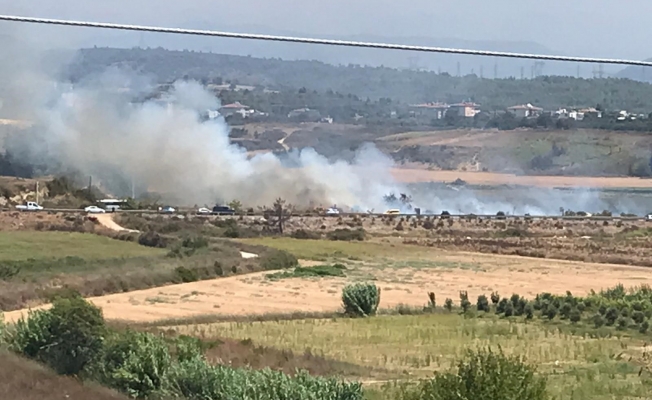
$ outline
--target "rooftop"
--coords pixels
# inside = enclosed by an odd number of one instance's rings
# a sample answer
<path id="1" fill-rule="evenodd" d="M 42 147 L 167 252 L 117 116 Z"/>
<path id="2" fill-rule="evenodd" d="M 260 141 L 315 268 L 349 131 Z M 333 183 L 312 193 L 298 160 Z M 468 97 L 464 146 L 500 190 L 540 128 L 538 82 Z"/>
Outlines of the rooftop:
<path id="1" fill-rule="evenodd" d="M 225 109 L 246 109 L 251 108 L 238 102 L 236 102 L 234 103 L 225 105 L 220 108 Z"/>

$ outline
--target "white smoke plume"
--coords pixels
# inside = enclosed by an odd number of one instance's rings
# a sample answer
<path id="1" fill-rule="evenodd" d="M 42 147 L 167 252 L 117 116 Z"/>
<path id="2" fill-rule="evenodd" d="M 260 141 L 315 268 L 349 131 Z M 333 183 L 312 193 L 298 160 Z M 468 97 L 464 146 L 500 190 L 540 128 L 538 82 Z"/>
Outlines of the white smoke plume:
<path id="1" fill-rule="evenodd" d="M 393 162 L 371 145 L 361 148 L 353 162 L 330 162 L 309 148 L 290 153 L 293 166 L 287 166 L 274 154 L 262 154 L 249 158 L 245 150 L 229 142 L 229 128 L 222 118 L 201 122 L 200 113 L 219 108 L 219 100 L 197 83 L 182 81 L 175 83 L 169 94 L 169 101 L 132 102 L 133 97 L 149 87 L 146 78 L 112 68 L 100 75 L 87 78 L 73 86 L 60 83 L 40 67 L 37 57 L 30 56 L 28 60 L 19 62 L 20 68 L 7 68 L 4 72 L 1 97 L 13 105 L 9 113 L 35 121 L 34 129 L 20 143 L 28 148 L 21 151 L 27 158 L 57 166 L 60 170 L 77 171 L 114 190 L 118 196 L 131 195 L 131 181 L 139 187 L 162 194 L 165 200 L 181 205 L 206 204 L 237 199 L 248 205 L 269 205 L 278 197 L 299 206 L 316 205 L 329 206 L 333 204 L 365 211 L 370 208 L 381 210 L 383 194 L 398 188 L 388 172 Z M 1 46 L 17 60 L 28 53 L 24 47 L 4 42 Z"/>

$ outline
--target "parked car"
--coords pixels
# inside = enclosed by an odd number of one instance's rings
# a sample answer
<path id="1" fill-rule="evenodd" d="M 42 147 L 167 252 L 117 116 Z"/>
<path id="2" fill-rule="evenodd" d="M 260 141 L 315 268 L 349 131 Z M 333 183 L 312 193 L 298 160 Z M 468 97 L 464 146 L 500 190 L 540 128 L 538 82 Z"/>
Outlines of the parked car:
<path id="1" fill-rule="evenodd" d="M 27 202 L 26 204 L 22 205 L 17 205 L 16 208 L 21 211 L 40 211 L 44 208 L 35 202 Z"/>
<path id="2" fill-rule="evenodd" d="M 206 215 L 211 214 L 211 210 L 205 207 L 202 207 L 197 210 L 197 214 Z"/>
<path id="3" fill-rule="evenodd" d="M 95 205 L 90 205 L 92 206 L 85 207 L 84 210 L 85 212 L 90 213 L 104 213 L 107 211 Z"/>
<path id="4" fill-rule="evenodd" d="M 233 215 L 235 214 L 235 210 L 227 206 L 217 206 L 217 205 L 212 209 L 212 213 L 218 215 Z"/>
<path id="5" fill-rule="evenodd" d="M 170 206 L 166 206 L 159 209 L 160 212 L 163 213 L 169 214 L 177 212 L 176 211 L 176 209 Z"/>

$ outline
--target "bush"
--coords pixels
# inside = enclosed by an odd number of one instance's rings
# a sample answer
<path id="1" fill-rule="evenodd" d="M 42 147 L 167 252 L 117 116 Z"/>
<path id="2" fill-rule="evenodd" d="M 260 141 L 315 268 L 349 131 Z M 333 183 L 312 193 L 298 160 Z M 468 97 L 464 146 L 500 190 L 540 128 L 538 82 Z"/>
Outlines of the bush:
<path id="1" fill-rule="evenodd" d="M 490 310 L 489 302 L 486 296 L 484 295 L 479 295 L 477 301 L 477 309 L 478 311 L 482 311 L 489 312 Z"/>
<path id="2" fill-rule="evenodd" d="M 158 248 L 163 248 L 167 247 L 168 243 L 166 239 L 155 231 L 150 231 L 141 234 L 138 238 L 138 243 L 144 246 Z"/>
<path id="3" fill-rule="evenodd" d="M 89 363 L 96 359 L 102 349 L 106 328 L 101 310 L 80 297 L 62 298 L 54 300 L 51 310 L 42 310 L 30 312 L 27 319 L 22 319 L 17 322 L 12 336 L 9 340 L 11 348 L 15 351 L 29 358 L 45 363 L 60 374 L 73 375 L 79 374 Z"/>
<path id="4" fill-rule="evenodd" d="M 506 308 L 509 303 L 508 299 L 504 298 L 498 302 L 498 303 L 496 307 L 496 312 L 497 314 L 501 314 L 505 312 Z"/>
<path id="5" fill-rule="evenodd" d="M 190 237 L 183 239 L 182 243 L 182 247 L 188 248 L 191 249 L 195 249 L 195 250 L 208 247 L 208 241 L 205 237 L 201 236 L 197 236 L 199 237 Z"/>
<path id="6" fill-rule="evenodd" d="M 267 369 L 260 371 L 245 369 L 235 369 L 220 365 L 213 366 L 208 364 L 199 357 L 176 364 L 172 367 L 167 375 L 167 391 L 175 398 L 184 398 L 193 400 L 206 399 L 238 399 L 261 400 L 283 400 L 287 399 L 300 400 L 362 400 L 364 397 L 361 385 L 355 382 L 350 383 L 330 378 L 313 377 L 304 372 L 300 372 L 293 377 L 279 372 Z"/>
<path id="7" fill-rule="evenodd" d="M 581 319 L 581 315 L 580 311 L 576 308 L 573 308 L 569 313 L 569 318 L 572 323 L 576 323 L 580 321 Z"/>
<path id="8" fill-rule="evenodd" d="M 619 317 L 619 313 L 617 309 L 614 307 L 612 307 L 606 310 L 605 317 L 606 325 L 609 326 L 613 326 L 618 318 Z"/>
<path id="9" fill-rule="evenodd" d="M 228 238 L 239 238 L 240 236 L 240 232 L 238 227 L 237 226 L 235 227 L 228 227 L 224 232 L 224 236 Z"/>
<path id="10" fill-rule="evenodd" d="M 309 231 L 302 229 L 301 229 L 294 231 L 291 235 L 291 237 L 295 239 L 310 240 L 317 240 L 321 238 L 321 235 L 318 233 Z"/>
<path id="11" fill-rule="evenodd" d="M 347 285 L 342 292 L 342 301 L 345 314 L 355 317 L 365 317 L 373 315 L 376 313 L 380 300 L 381 289 L 372 283 L 360 283 L 352 285 Z"/>
<path id="12" fill-rule="evenodd" d="M 162 389 L 166 379 L 165 375 L 172 364 L 172 360 L 167 344 L 160 338 L 148 333 L 132 332 L 127 332 L 115 336 L 108 341 L 97 372 L 99 379 L 103 384 L 123 392 L 134 398 L 145 398 Z"/>
<path id="13" fill-rule="evenodd" d="M 182 266 L 175 268 L 175 277 L 183 283 L 195 282 L 199 280 L 199 277 L 196 271 L 187 268 Z"/>
<path id="14" fill-rule="evenodd" d="M 546 317 L 550 320 L 553 320 L 556 316 L 558 312 L 558 310 L 556 306 L 552 304 L 550 305 L 549 305 L 545 311 L 545 313 Z"/>
<path id="15" fill-rule="evenodd" d="M 514 315 L 514 308 L 513 303 L 509 302 L 507 302 L 505 306 L 504 313 L 505 317 L 510 317 Z"/>
<path id="16" fill-rule="evenodd" d="M 596 313 L 592 318 L 595 328 L 599 328 L 603 326 L 605 323 L 606 322 L 604 317 L 599 313 Z"/>
<path id="17" fill-rule="evenodd" d="M 327 233 L 327 237 L 329 240 L 340 241 L 363 241 L 366 235 L 365 230 L 361 228 L 359 229 L 353 230 L 346 228 L 342 229 L 337 229 L 333 231 Z"/>
<path id="18" fill-rule="evenodd" d="M 297 267 L 299 264 L 297 258 L 289 252 L 281 250 L 274 250 L 261 258 L 261 265 L 264 270 L 278 270 L 292 268 Z"/>
<path id="19" fill-rule="evenodd" d="M 530 320 L 533 319 L 534 313 L 534 308 L 532 304 L 528 303 L 527 303 L 524 308 L 524 311 L 523 311 L 526 317 L 526 319 Z"/>
<path id="20" fill-rule="evenodd" d="M 492 292 L 491 297 L 492 304 L 496 305 L 499 303 L 500 299 L 500 295 L 496 292 Z"/>
<path id="21" fill-rule="evenodd" d="M 641 324 L 645 319 L 645 315 L 643 312 L 639 311 L 635 311 L 632 315 L 632 319 L 638 324 Z"/>
<path id="22" fill-rule="evenodd" d="M 526 364 L 521 358 L 505 356 L 502 352 L 494 352 L 490 350 L 468 351 L 466 358 L 459 362 L 456 371 L 445 373 L 437 373 L 433 379 L 422 384 L 419 389 L 419 399 L 447 400 L 542 400 L 547 398 L 545 378 L 536 377 L 534 368 Z"/>
<path id="23" fill-rule="evenodd" d="M 644 320 L 640 325 L 639 330 L 640 333 L 647 333 L 649 329 L 649 322 L 648 320 Z"/>
<path id="24" fill-rule="evenodd" d="M 462 308 L 463 312 L 463 313 L 467 313 L 471 305 L 470 301 L 468 299 L 468 293 L 465 291 L 461 291 L 460 294 L 460 307 Z"/>

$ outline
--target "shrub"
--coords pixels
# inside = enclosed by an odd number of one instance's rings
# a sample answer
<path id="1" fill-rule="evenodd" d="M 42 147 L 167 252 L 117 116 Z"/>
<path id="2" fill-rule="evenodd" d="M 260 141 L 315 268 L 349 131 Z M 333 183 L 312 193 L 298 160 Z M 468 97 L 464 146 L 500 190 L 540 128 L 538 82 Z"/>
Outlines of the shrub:
<path id="1" fill-rule="evenodd" d="M 622 330 L 628 329 L 627 328 L 629 324 L 629 318 L 621 316 L 617 320 L 617 329 Z"/>
<path id="2" fill-rule="evenodd" d="M 559 313 L 562 319 L 568 319 L 572 310 L 572 308 L 570 304 L 568 303 L 564 303 L 559 311 L 561 311 Z"/>
<path id="3" fill-rule="evenodd" d="M 342 300 L 345 314 L 356 317 L 364 317 L 373 315 L 376 313 L 380 300 L 381 289 L 372 283 L 358 283 L 360 284 L 348 285 L 342 290 Z"/>
<path id="4" fill-rule="evenodd" d="M 550 305 L 549 305 L 545 311 L 545 313 L 546 317 L 550 320 L 553 320 L 556 316 L 558 312 L 558 310 L 556 306 L 552 304 Z"/>
<path id="5" fill-rule="evenodd" d="M 492 292 L 490 297 L 491 299 L 492 304 L 496 305 L 499 303 L 500 299 L 500 295 L 496 292 Z"/>
<path id="6" fill-rule="evenodd" d="M 457 399 L 508 400 L 540 400 L 547 399 L 546 380 L 535 375 L 535 368 L 528 365 L 521 358 L 505 356 L 502 352 L 494 352 L 490 350 L 468 351 L 467 356 L 459 362 L 455 371 L 444 373 L 437 373 L 433 379 L 420 385 L 418 399 L 449 400 Z"/>
<path id="7" fill-rule="evenodd" d="M 278 270 L 292 268 L 297 267 L 299 264 L 297 258 L 289 252 L 282 250 L 274 250 L 261 258 L 261 265 L 264 270 Z"/>
<path id="8" fill-rule="evenodd" d="M 170 393 L 174 398 L 198 399 L 238 399 L 261 400 L 283 400 L 287 399 L 302 400 L 360 400 L 364 398 L 362 387 L 359 383 L 355 382 L 350 383 L 330 378 L 313 377 L 302 371 L 292 377 L 281 372 L 273 371 L 269 369 L 258 371 L 247 369 L 235 369 L 221 365 L 211 366 L 201 359 L 196 358 L 173 365 L 167 375 L 167 385 L 166 392 Z"/>
<path id="9" fill-rule="evenodd" d="M 73 375 L 78 374 L 91 362 L 96 359 L 102 349 L 106 328 L 101 310 L 80 297 L 59 298 L 54 301 L 51 309 L 30 312 L 27 319 L 22 319 L 17 322 L 10 341 L 11 349 L 29 358 L 37 360 L 46 364 L 60 374 Z"/>
<path id="10" fill-rule="evenodd" d="M 611 326 L 613 326 L 618 318 L 619 314 L 618 310 L 614 307 L 611 307 L 606 311 L 605 316 L 606 325 Z"/>
<path id="11" fill-rule="evenodd" d="M 649 322 L 648 320 L 644 320 L 640 325 L 639 330 L 640 333 L 647 333 L 649 329 Z"/>
<path id="12" fill-rule="evenodd" d="M 428 295 L 429 301 L 428 306 L 429 308 L 434 310 L 436 307 L 436 296 L 434 292 L 429 292 Z"/>
<path id="13" fill-rule="evenodd" d="M 482 311 L 489 312 L 490 310 L 489 302 L 486 296 L 484 295 L 479 295 L 477 301 L 477 309 L 478 311 Z"/>
<path id="14" fill-rule="evenodd" d="M 19 274 L 22 268 L 21 263 L 19 262 L 3 261 L 5 262 L 0 263 L 0 280 L 8 281 L 15 277 L 15 276 Z"/>
<path id="15" fill-rule="evenodd" d="M 182 266 L 175 268 L 175 278 L 183 283 L 195 282 L 199 280 L 198 273 L 194 270 L 192 270 Z"/>
<path id="16" fill-rule="evenodd" d="M 573 308 L 569 313 L 569 318 L 572 323 L 576 323 L 580 321 L 581 319 L 581 315 L 580 311 L 576 308 Z"/>
<path id="17" fill-rule="evenodd" d="M 238 227 L 236 226 L 234 227 L 227 227 L 225 231 L 224 232 L 224 236 L 228 238 L 239 238 L 240 236 L 240 232 Z"/>
<path id="18" fill-rule="evenodd" d="M 533 319 L 534 313 L 534 308 L 532 304 L 528 303 L 527 303 L 524 308 L 524 313 L 526 317 L 526 319 L 530 320 Z"/>
<path id="19" fill-rule="evenodd" d="M 123 392 L 134 398 L 145 398 L 162 388 L 165 382 L 165 376 L 172 363 L 167 344 L 160 338 L 148 333 L 128 332 L 114 336 L 108 341 L 101 362 L 98 367 L 99 380 L 106 385 Z"/>
<path id="20" fill-rule="evenodd" d="M 603 326 L 605 323 L 606 322 L 604 317 L 599 313 L 596 313 L 592 318 L 595 328 L 599 328 Z"/>
<path id="21" fill-rule="evenodd" d="M 632 315 L 632 319 L 638 324 L 641 324 L 645 319 L 645 315 L 643 312 L 639 311 L 635 311 Z"/>
<path id="22" fill-rule="evenodd" d="M 144 246 L 158 248 L 165 248 L 168 244 L 166 239 L 155 231 L 150 231 L 141 234 L 138 238 L 138 243 Z"/>
<path id="23" fill-rule="evenodd" d="M 205 237 L 201 236 L 196 236 L 198 237 L 190 237 L 183 239 L 182 243 L 182 247 L 188 248 L 191 249 L 195 249 L 195 250 L 208 247 L 208 241 Z"/>
<path id="24" fill-rule="evenodd" d="M 310 240 L 316 240 L 321 238 L 321 235 L 318 233 L 309 231 L 302 229 L 301 229 L 294 231 L 291 235 L 291 237 L 295 239 Z"/>
<path id="25" fill-rule="evenodd" d="M 444 307 L 447 311 L 452 312 L 453 304 L 453 303 L 452 299 L 448 298 L 446 298 L 444 305 Z"/>
<path id="26" fill-rule="evenodd" d="M 468 299 L 468 293 L 465 291 L 461 291 L 460 294 L 460 307 L 462 308 L 463 312 L 463 313 L 467 313 L 467 312 L 471 305 L 470 301 Z"/>
<path id="27" fill-rule="evenodd" d="M 363 241 L 366 235 L 365 230 L 360 228 L 360 229 L 353 230 L 346 228 L 342 229 L 337 229 L 333 231 L 327 233 L 327 237 L 329 240 L 340 241 Z"/>
<path id="28" fill-rule="evenodd" d="M 504 313 L 505 317 L 510 317 L 514 315 L 514 308 L 513 303 L 509 302 L 507 302 L 505 306 Z"/>
<path id="29" fill-rule="evenodd" d="M 496 312 L 497 314 L 501 314 L 505 312 L 506 308 L 509 303 L 508 299 L 504 298 L 498 302 L 498 303 L 496 307 Z"/>

